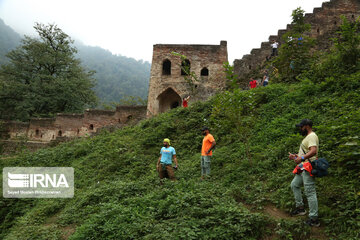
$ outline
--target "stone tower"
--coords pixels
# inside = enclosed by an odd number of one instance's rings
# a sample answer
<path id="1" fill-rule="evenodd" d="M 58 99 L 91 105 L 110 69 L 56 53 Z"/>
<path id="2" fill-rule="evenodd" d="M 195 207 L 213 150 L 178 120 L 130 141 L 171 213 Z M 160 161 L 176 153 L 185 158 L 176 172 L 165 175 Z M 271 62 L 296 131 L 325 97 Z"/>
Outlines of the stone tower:
<path id="1" fill-rule="evenodd" d="M 223 63 L 228 61 L 227 46 L 227 41 L 221 41 L 219 45 L 186 45 L 164 44 L 158 44 L 153 46 L 153 54 L 148 96 L 147 116 L 150 117 L 168 110 L 182 105 L 182 98 L 189 95 L 191 96 L 189 104 L 196 101 L 202 101 L 207 99 L 215 93 L 224 89 L 226 85 L 226 80 L 223 65 Z M 184 74 L 181 69 L 181 61 L 180 57 L 172 55 L 172 51 L 187 56 L 187 62 L 190 67 L 190 71 L 195 73 L 198 79 L 193 85 L 187 82 L 184 78 Z"/>

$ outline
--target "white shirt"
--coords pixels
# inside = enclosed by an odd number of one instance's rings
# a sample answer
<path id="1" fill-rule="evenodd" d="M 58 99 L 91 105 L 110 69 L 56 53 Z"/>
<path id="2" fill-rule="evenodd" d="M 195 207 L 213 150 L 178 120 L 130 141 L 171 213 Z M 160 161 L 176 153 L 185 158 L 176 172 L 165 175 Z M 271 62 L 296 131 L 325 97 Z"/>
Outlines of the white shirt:
<path id="1" fill-rule="evenodd" d="M 272 48 L 278 48 L 279 43 L 275 42 L 276 43 L 271 44 Z"/>

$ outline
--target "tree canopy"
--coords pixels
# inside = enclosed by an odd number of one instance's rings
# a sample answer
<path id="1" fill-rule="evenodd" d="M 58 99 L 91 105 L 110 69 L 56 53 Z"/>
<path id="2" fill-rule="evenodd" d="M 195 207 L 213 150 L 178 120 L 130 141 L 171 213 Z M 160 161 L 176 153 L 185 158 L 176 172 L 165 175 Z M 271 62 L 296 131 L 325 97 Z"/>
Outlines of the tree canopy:
<path id="1" fill-rule="evenodd" d="M 85 70 L 81 65 L 79 60 L 75 58 L 76 49 L 71 45 L 73 42 L 70 37 L 54 24 L 46 25 L 36 23 L 34 27 L 40 38 L 35 38 L 27 36 L 21 40 L 21 45 L 7 54 L 10 63 L 1 66 L 0 73 L 1 78 L 0 97 L 0 112 L 2 118 L 11 119 L 26 120 L 32 117 L 47 117 L 59 112 L 82 112 L 84 108 L 96 104 L 97 100 L 95 93 L 92 89 L 95 85 L 94 72 Z"/>

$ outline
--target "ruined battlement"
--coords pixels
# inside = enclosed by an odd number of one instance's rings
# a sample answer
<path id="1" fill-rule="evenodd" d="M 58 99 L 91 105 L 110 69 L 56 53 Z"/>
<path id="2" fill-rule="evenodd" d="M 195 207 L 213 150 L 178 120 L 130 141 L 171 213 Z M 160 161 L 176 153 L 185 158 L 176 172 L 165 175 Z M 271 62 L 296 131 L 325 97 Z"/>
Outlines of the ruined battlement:
<path id="1" fill-rule="evenodd" d="M 89 136 L 97 132 L 102 128 L 112 126 L 117 127 L 121 127 L 135 123 L 146 117 L 146 106 L 117 106 L 116 110 L 110 110 L 88 109 L 82 114 L 75 114 L 59 113 L 53 118 L 33 118 L 28 122 L 6 121 L 1 126 L 0 132 L 1 138 L 7 141 L 16 141 L 19 139 L 26 139 L 26 141 L 48 143 L 54 141 L 61 141 L 72 138 Z"/>
<path id="2" fill-rule="evenodd" d="M 360 0 L 332 0 L 329 2 L 324 2 L 321 7 L 314 8 L 313 13 L 305 13 L 305 22 L 311 24 L 311 29 L 308 35 L 317 39 L 319 48 L 322 49 L 328 49 L 331 43 L 330 39 L 332 35 L 340 25 L 340 16 L 343 15 L 349 19 L 354 20 L 360 16 Z M 282 36 L 291 29 L 291 24 L 288 24 L 286 29 L 280 29 L 277 35 L 270 35 L 267 42 L 262 42 L 260 48 L 253 49 L 250 53 L 243 56 L 242 59 L 235 59 L 233 63 L 234 65 L 234 71 L 243 82 L 241 83 L 242 87 L 248 86 L 248 79 L 246 79 L 251 71 L 261 66 L 265 63 L 267 57 L 269 57 L 271 53 L 271 48 L 270 43 L 272 40 L 276 40 L 282 43 Z"/>
<path id="3" fill-rule="evenodd" d="M 227 41 L 221 41 L 219 45 L 202 45 L 194 44 L 190 45 L 184 44 L 157 44 L 153 46 L 153 54 L 149 87 L 147 114 L 148 117 L 153 116 L 171 109 L 182 105 L 182 98 L 191 94 L 190 104 L 196 101 L 201 101 L 206 100 L 217 92 L 225 88 L 226 84 L 225 74 L 223 70 L 223 63 L 228 61 L 227 46 Z M 194 72 L 197 77 L 198 81 L 191 84 L 184 79 L 185 74 L 181 69 L 181 61 L 180 57 L 172 55 L 172 51 L 186 56 L 191 72 Z"/>

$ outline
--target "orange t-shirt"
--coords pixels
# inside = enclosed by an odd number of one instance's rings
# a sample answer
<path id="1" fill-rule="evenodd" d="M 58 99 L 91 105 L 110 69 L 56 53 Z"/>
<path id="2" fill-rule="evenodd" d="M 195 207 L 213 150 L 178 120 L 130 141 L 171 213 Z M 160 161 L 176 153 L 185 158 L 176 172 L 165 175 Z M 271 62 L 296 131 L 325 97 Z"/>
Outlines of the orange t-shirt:
<path id="1" fill-rule="evenodd" d="M 201 151 L 201 155 L 203 156 L 212 156 L 212 151 L 207 155 L 206 152 L 207 151 L 209 150 L 212 144 L 215 140 L 213 136 L 210 133 L 206 135 L 203 139 L 202 147 Z"/>

